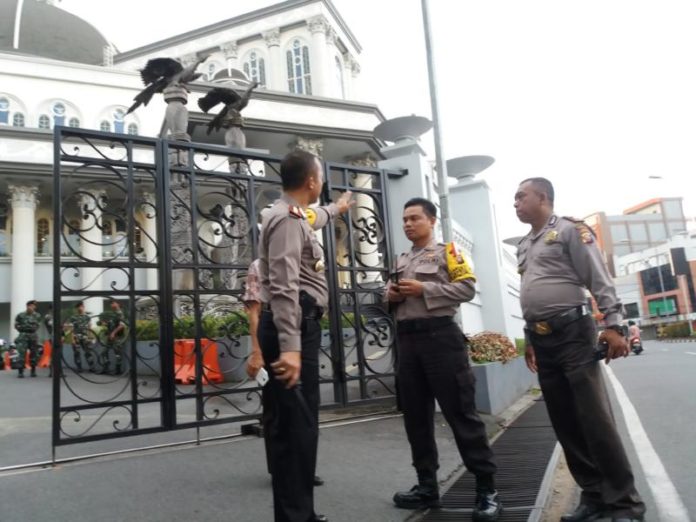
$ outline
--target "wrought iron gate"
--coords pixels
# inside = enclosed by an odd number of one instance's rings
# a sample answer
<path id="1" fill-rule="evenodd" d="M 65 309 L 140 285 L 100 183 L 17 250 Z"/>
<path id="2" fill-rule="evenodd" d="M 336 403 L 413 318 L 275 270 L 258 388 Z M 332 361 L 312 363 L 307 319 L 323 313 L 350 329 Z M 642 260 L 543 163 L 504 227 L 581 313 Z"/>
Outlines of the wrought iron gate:
<path id="1" fill-rule="evenodd" d="M 261 389 L 244 374 L 249 349 L 248 322 L 241 299 L 248 266 L 258 253 L 258 213 L 280 195 L 279 157 L 230 151 L 220 147 L 58 127 L 54 139 L 54 261 L 53 446 L 256 419 L 261 411 Z M 355 193 L 357 207 L 323 231 L 322 242 L 326 255 L 331 307 L 323 322 L 321 374 L 322 406 L 339 406 L 388 398 L 395 394 L 393 367 L 393 323 L 378 305 L 391 264 L 385 170 L 326 163 L 325 200 L 349 189 Z M 68 327 L 81 301 L 92 321 L 84 333 Z"/>

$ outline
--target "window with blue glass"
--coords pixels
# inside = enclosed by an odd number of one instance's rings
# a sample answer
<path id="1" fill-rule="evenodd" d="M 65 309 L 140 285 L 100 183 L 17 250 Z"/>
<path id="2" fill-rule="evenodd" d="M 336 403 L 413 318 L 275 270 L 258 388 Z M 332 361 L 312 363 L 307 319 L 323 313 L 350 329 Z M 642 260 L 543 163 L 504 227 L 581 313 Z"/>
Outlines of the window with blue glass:
<path id="1" fill-rule="evenodd" d="M 265 67 L 265 60 L 260 54 L 253 50 L 248 56 L 248 59 L 244 62 L 243 67 L 244 72 L 248 79 L 253 82 L 258 82 L 260 86 L 265 86 L 266 82 Z"/>
<path id="2" fill-rule="evenodd" d="M 8 98 L 4 97 L 0 97 L 0 124 L 8 124 L 10 120 L 10 102 Z"/>
<path id="3" fill-rule="evenodd" d="M 292 42 L 292 48 L 286 52 L 288 83 L 289 91 L 295 93 L 312 95 L 311 82 L 311 76 L 309 54 L 308 46 L 303 44 L 298 38 Z"/>
<path id="4" fill-rule="evenodd" d="M 114 133 L 124 133 L 125 124 L 124 120 L 125 116 L 125 112 L 121 109 L 116 109 L 113 114 L 114 124 Z"/>

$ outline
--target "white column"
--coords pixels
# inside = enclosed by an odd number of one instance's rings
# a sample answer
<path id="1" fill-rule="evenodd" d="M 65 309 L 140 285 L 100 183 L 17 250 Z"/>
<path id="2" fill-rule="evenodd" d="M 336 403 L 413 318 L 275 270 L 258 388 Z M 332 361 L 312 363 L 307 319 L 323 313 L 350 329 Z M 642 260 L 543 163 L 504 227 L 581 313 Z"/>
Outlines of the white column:
<path id="1" fill-rule="evenodd" d="M 327 79 L 328 83 L 327 94 L 338 99 L 344 98 L 342 94 L 344 89 L 343 80 L 344 75 L 342 69 L 340 77 L 337 76 L 336 65 L 336 59 L 338 54 L 336 40 L 337 42 L 337 35 L 333 28 L 328 27 L 326 34 L 326 48 L 327 54 L 326 58 L 327 66 Z"/>
<path id="2" fill-rule="evenodd" d="M 34 299 L 34 273 L 36 229 L 35 220 L 35 214 L 39 193 L 36 186 L 22 186 L 9 184 L 10 201 L 12 208 L 12 221 L 13 225 L 12 240 L 11 289 L 11 315 L 10 322 L 13 339 L 18 333 L 12 328 L 16 315 L 25 310 L 27 301 Z"/>
<path id="3" fill-rule="evenodd" d="M 285 81 L 286 75 L 286 65 L 280 47 L 280 29 L 277 28 L 262 34 L 268 49 L 268 59 L 266 62 L 266 69 L 267 89 L 278 91 L 288 91 L 287 82 Z"/>
<path id="4" fill-rule="evenodd" d="M 320 15 L 312 18 L 307 21 L 312 37 L 310 49 L 310 67 L 312 87 L 312 95 L 321 96 L 331 96 L 330 82 L 328 80 L 328 61 L 327 57 L 328 51 L 327 47 L 326 34 L 330 26 L 326 18 Z"/>
<path id="5" fill-rule="evenodd" d="M 142 196 L 142 202 L 140 206 L 140 218 L 139 223 L 141 230 L 141 244 L 145 258 L 145 262 L 150 263 L 155 263 L 158 261 L 157 250 L 157 222 L 156 218 L 158 211 L 154 195 L 150 193 L 144 193 Z M 149 290 L 158 290 L 158 269 L 146 269 L 146 288 Z"/>
<path id="6" fill-rule="evenodd" d="M 226 63 L 228 75 L 231 75 L 231 69 L 240 69 L 240 66 L 238 62 L 238 45 L 236 41 L 231 41 L 220 45 L 220 49 L 226 59 Z"/>
<path id="7" fill-rule="evenodd" d="M 348 53 L 343 54 L 343 87 L 345 95 L 345 100 L 353 100 L 354 98 L 352 82 L 352 73 L 354 58 Z"/>
<path id="8" fill-rule="evenodd" d="M 103 258 L 102 209 L 102 199 L 105 195 L 104 191 L 93 190 L 95 191 L 83 191 L 79 201 L 81 217 L 80 228 L 80 253 L 86 262 L 101 262 Z M 102 273 L 104 269 L 99 267 L 82 267 L 81 289 L 88 291 L 99 291 L 103 290 L 102 279 Z M 85 308 L 88 315 L 95 319 L 103 312 L 103 299 L 99 297 L 85 298 Z"/>

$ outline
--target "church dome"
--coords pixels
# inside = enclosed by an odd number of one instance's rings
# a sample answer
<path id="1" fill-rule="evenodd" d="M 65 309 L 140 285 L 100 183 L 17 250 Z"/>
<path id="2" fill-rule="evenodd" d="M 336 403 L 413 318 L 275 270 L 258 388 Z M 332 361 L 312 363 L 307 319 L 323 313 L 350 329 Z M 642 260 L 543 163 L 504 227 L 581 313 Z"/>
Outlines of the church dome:
<path id="1" fill-rule="evenodd" d="M 58 60 L 97 65 L 103 64 L 104 48 L 109 43 L 101 33 L 86 21 L 53 5 L 53 2 L 45 0 L 0 0 L 0 52 L 7 52 L 44 57 Z"/>

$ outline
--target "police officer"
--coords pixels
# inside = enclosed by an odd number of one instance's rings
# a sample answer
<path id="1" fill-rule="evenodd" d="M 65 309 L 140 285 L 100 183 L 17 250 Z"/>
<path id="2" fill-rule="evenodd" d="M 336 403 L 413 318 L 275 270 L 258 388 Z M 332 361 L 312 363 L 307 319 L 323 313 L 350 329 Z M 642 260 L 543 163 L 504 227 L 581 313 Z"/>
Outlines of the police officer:
<path id="1" fill-rule="evenodd" d="M 110 353 L 114 351 L 115 369 L 115 375 L 120 375 L 122 372 L 122 361 L 123 357 L 122 353 L 124 340 L 124 334 L 126 327 L 125 317 L 118 301 L 112 298 L 109 302 L 110 310 L 101 314 L 99 324 L 106 327 L 106 336 L 105 349 L 103 355 L 103 366 L 102 373 L 106 374 L 110 373 Z"/>
<path id="2" fill-rule="evenodd" d="M 604 316 L 606 326 L 599 339 L 608 345 L 605 362 L 628 355 L 628 347 L 620 327 L 622 307 L 591 230 L 582 221 L 554 215 L 554 192 L 552 184 L 546 178 L 530 178 L 521 183 L 515 196 L 515 208 L 519 220 L 532 226 L 531 231 L 518 244 L 518 269 L 521 275 L 520 301 L 526 325 L 526 362 L 532 372 L 538 371 L 540 384 L 555 433 L 564 450 L 571 473 L 582 489 L 580 504 L 573 513 L 563 516 L 561 520 L 567 522 L 587 521 L 610 516 L 615 521 L 643 520 L 645 506 L 635 488 L 633 474 L 615 425 L 600 367 L 595 358 L 596 328 L 586 303 L 585 288 L 591 292 Z"/>
<path id="3" fill-rule="evenodd" d="M 317 422 L 319 398 L 318 354 L 321 340 L 320 319 L 328 305 L 328 293 L 322 249 L 308 221 L 306 209 L 319 199 L 323 184 L 323 168 L 317 157 L 305 151 L 296 151 L 287 155 L 281 163 L 280 174 L 284 194 L 273 206 L 265 219 L 259 247 L 262 311 L 259 329 L 259 340 L 268 372 L 276 376 L 264 388 L 264 409 L 269 415 L 269 445 L 273 488 L 275 521 L 307 522 L 328 519 L 314 513 L 313 494 L 318 434 Z M 312 214 L 315 228 L 322 226 L 353 205 L 348 191 L 334 204 L 318 208 Z"/>
<path id="4" fill-rule="evenodd" d="M 39 345 L 37 332 L 41 324 L 41 316 L 36 312 L 37 304 L 36 300 L 31 300 L 26 303 L 26 311 L 18 314 L 15 320 L 15 329 L 20 333 L 15 342 L 16 347 L 21 365 L 18 369 L 18 378 L 24 378 L 24 364 L 27 350 L 30 352 L 30 357 L 31 377 L 36 377 L 36 367 L 39 355 Z"/>
<path id="5" fill-rule="evenodd" d="M 434 436 L 434 399 L 438 401 L 444 415 L 454 434 L 456 444 L 467 469 L 476 476 L 476 504 L 472 516 L 475 521 L 497 521 L 502 508 L 494 483 L 496 468 L 484 425 L 475 409 L 475 385 L 468 359 L 467 340 L 453 319 L 460 304 L 475 297 L 475 277 L 465 260 L 452 243 L 446 245 L 434 242 L 433 233 L 438 211 L 433 203 L 424 198 L 413 198 L 405 204 L 403 216 L 404 233 L 413 244 L 412 250 L 398 257 L 394 277 L 387 285 L 385 297 L 395 311 L 399 353 L 397 372 L 400 397 L 405 427 L 412 453 L 412 460 L 418 476 L 418 484 L 409 491 L 397 492 L 393 499 L 398 508 L 419 509 L 439 506 L 439 491 L 436 473 L 439 466 L 437 449 Z"/>
<path id="6" fill-rule="evenodd" d="M 90 371 L 95 371 L 94 354 L 92 348 L 92 333 L 90 327 L 90 317 L 86 313 L 84 303 L 81 301 L 75 304 L 76 313 L 71 316 L 66 322 L 64 328 L 68 332 L 72 332 L 72 344 L 75 366 L 78 372 L 82 372 L 82 353 L 83 351 Z"/>

